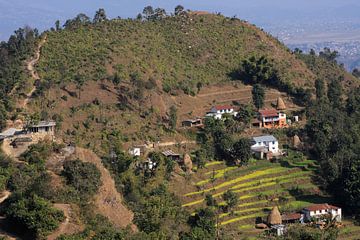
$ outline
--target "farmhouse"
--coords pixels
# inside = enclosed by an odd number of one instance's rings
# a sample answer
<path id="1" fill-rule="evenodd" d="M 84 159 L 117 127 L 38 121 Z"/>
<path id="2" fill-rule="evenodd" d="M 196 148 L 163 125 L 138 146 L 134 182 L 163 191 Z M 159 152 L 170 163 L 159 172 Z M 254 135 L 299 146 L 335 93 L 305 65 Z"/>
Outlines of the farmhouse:
<path id="1" fill-rule="evenodd" d="M 161 153 L 167 158 L 171 159 L 175 161 L 180 161 L 181 157 L 180 159 L 180 154 L 176 153 L 171 150 L 167 150 Z"/>
<path id="2" fill-rule="evenodd" d="M 252 122 L 253 126 L 270 129 L 271 128 L 282 128 L 287 126 L 286 114 L 282 112 L 275 109 L 264 109 L 258 111 L 258 117 Z"/>
<path id="3" fill-rule="evenodd" d="M 183 121 L 182 124 L 183 127 L 199 127 L 203 126 L 203 123 L 201 118 L 196 118 L 194 119 L 188 119 Z"/>
<path id="4" fill-rule="evenodd" d="M 215 106 L 211 108 L 210 113 L 209 111 L 206 115 L 206 117 L 212 117 L 216 119 L 222 119 L 222 117 L 224 114 L 228 114 L 236 117 L 237 113 L 232 106 L 228 105 L 218 105 L 220 106 Z"/>
<path id="5" fill-rule="evenodd" d="M 23 133 L 23 130 L 14 128 L 9 128 L 11 129 L 8 129 L 0 133 L 0 141 L 6 138 L 9 138 Z"/>
<path id="6" fill-rule="evenodd" d="M 303 209 L 303 212 L 305 216 L 305 220 L 308 221 L 312 221 L 312 218 L 319 218 L 327 216 L 330 216 L 332 220 L 337 220 L 335 221 L 341 222 L 342 212 L 341 208 L 325 203 L 326 204 L 316 204 Z"/>
<path id="7" fill-rule="evenodd" d="M 259 158 L 262 159 L 267 158 L 265 159 L 270 159 L 274 156 L 278 156 L 280 153 L 278 140 L 272 135 L 264 135 L 266 136 L 253 137 L 253 144 L 251 147 L 252 152 Z"/>
<path id="8" fill-rule="evenodd" d="M 29 127 L 28 126 L 28 131 L 32 133 L 46 133 L 52 135 L 56 134 L 55 133 L 55 130 L 56 122 L 52 121 L 41 121 L 36 124 L 34 124 Z"/>

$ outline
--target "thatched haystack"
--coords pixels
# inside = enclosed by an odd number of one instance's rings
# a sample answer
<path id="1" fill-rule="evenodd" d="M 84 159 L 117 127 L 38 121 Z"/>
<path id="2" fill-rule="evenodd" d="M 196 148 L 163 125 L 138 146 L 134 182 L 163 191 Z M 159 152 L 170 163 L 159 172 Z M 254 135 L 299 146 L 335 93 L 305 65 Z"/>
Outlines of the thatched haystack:
<path id="1" fill-rule="evenodd" d="M 286 108 L 286 106 L 282 98 L 280 97 L 278 97 L 276 107 L 277 105 L 277 110 L 285 110 Z"/>
<path id="2" fill-rule="evenodd" d="M 187 172 L 191 172 L 192 170 L 193 165 L 192 162 L 191 158 L 189 154 L 185 154 L 184 156 L 183 163 L 185 167 Z"/>
<path id="3" fill-rule="evenodd" d="M 294 148 L 297 148 L 301 147 L 302 142 L 301 141 L 298 135 L 295 135 L 292 140 L 292 143 Z"/>
<path id="4" fill-rule="evenodd" d="M 277 225 L 282 224 L 282 219 L 281 215 L 277 206 L 275 206 L 271 211 L 267 219 L 268 226 L 269 225 Z"/>

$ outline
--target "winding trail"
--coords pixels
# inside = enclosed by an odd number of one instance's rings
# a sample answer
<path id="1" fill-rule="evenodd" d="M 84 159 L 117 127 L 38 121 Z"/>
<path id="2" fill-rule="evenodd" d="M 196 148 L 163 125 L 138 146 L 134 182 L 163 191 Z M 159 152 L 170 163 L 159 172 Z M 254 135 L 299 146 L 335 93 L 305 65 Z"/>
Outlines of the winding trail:
<path id="1" fill-rule="evenodd" d="M 41 50 L 42 46 L 46 43 L 47 39 L 47 36 L 45 36 L 39 43 L 37 48 L 35 52 L 35 56 L 28 61 L 26 65 L 26 68 L 29 72 L 31 76 L 35 81 L 40 79 L 40 78 L 36 70 L 35 71 L 35 66 L 38 62 L 40 58 L 41 54 Z M 34 84 L 31 90 L 26 95 L 26 97 L 20 105 L 20 108 L 26 108 L 28 103 L 30 100 L 33 94 L 36 90 L 36 88 L 35 84 Z"/>

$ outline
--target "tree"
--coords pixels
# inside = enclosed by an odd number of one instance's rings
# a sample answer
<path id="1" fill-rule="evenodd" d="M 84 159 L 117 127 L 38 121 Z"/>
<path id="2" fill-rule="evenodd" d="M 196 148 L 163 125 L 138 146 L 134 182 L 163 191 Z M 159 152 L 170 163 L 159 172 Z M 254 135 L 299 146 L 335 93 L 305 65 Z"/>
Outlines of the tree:
<path id="1" fill-rule="evenodd" d="M 65 177 L 67 184 L 75 189 L 79 196 L 76 196 L 86 200 L 91 196 L 96 193 L 101 184 L 100 177 L 101 176 L 100 172 L 94 164 L 92 163 L 83 162 L 79 160 L 75 160 L 73 161 L 67 161 L 64 163 L 63 170 L 61 174 Z"/>
<path id="2" fill-rule="evenodd" d="M 252 92 L 252 97 L 254 105 L 254 106 L 258 109 L 262 108 L 264 104 L 265 92 L 264 88 L 259 84 L 255 84 L 253 87 Z"/>
<path id="3" fill-rule="evenodd" d="M 360 70 L 357 68 L 355 68 L 352 73 L 353 75 L 354 76 L 358 78 L 360 78 Z"/>
<path id="4" fill-rule="evenodd" d="M 23 232 L 28 231 L 33 237 L 33 239 L 42 239 L 46 236 L 53 231 L 58 228 L 59 224 L 64 218 L 64 214 L 59 210 L 52 208 L 50 203 L 44 199 L 34 195 L 26 197 L 18 194 L 14 194 L 10 198 L 6 204 L 5 210 L 5 214 L 8 220 L 16 226 Z"/>
<path id="5" fill-rule="evenodd" d="M 60 22 L 58 19 L 55 23 L 55 30 L 57 31 L 61 30 L 60 23 Z"/>
<path id="6" fill-rule="evenodd" d="M 169 124 L 171 129 L 174 130 L 176 129 L 177 121 L 177 109 L 174 105 L 170 107 L 170 111 L 169 116 L 170 121 Z"/>
<path id="7" fill-rule="evenodd" d="M 223 194 L 223 198 L 226 203 L 226 206 L 228 211 L 233 209 L 238 203 L 238 198 L 236 194 L 236 192 L 235 194 L 232 190 L 228 190 Z"/>
<path id="8" fill-rule="evenodd" d="M 146 6 L 143 10 L 143 12 L 142 12 L 144 16 L 144 18 L 148 20 L 152 20 L 152 19 L 154 15 L 154 11 L 152 6 Z"/>
<path id="9" fill-rule="evenodd" d="M 175 8 L 174 15 L 175 13 L 175 16 L 181 15 L 184 11 L 184 7 L 180 5 L 177 5 Z"/>
<path id="10" fill-rule="evenodd" d="M 336 51 L 331 51 L 329 48 L 325 47 L 322 52 L 321 50 L 319 53 L 319 57 L 321 57 L 325 59 L 330 62 L 335 62 L 336 64 L 336 58 L 339 57 L 339 53 Z"/>
<path id="11" fill-rule="evenodd" d="M 78 74 L 78 75 L 75 76 L 75 79 L 76 87 L 78 91 L 78 96 L 79 100 L 81 98 L 81 94 L 82 88 L 85 82 L 85 80 L 83 76 Z"/>
<path id="12" fill-rule="evenodd" d="M 240 160 L 241 164 L 245 164 L 248 163 L 248 162 L 251 157 L 251 142 L 249 139 L 245 138 L 242 138 L 236 142 L 233 147 L 233 151 L 232 153 L 233 159 L 238 160 Z"/>
<path id="13" fill-rule="evenodd" d="M 166 17 L 167 15 L 165 9 L 161 8 L 157 8 L 155 9 L 154 18 L 156 20 L 160 20 Z"/>
<path id="14" fill-rule="evenodd" d="M 327 95 L 330 102 L 335 107 L 340 107 L 342 104 L 342 86 L 339 78 L 337 78 L 332 80 L 328 87 L 328 91 Z"/>
<path id="15" fill-rule="evenodd" d="M 244 123 L 245 125 L 249 125 L 254 116 L 254 111 L 252 106 L 250 105 L 241 106 L 239 111 L 237 115 L 237 119 Z"/>
<path id="16" fill-rule="evenodd" d="M 7 113 L 7 112 L 3 103 L 0 100 L 0 131 L 6 127 Z"/>
<path id="17" fill-rule="evenodd" d="M 75 18 L 67 20 L 64 25 L 65 28 L 68 29 L 75 29 L 81 27 L 79 26 L 87 25 L 91 23 L 90 18 L 86 15 L 82 13 L 79 13 Z"/>
<path id="18" fill-rule="evenodd" d="M 240 76 L 244 78 L 247 82 L 255 84 L 257 83 L 261 83 L 270 85 L 277 86 L 279 82 L 278 83 L 277 71 L 276 71 L 272 60 L 270 60 L 265 56 L 258 57 L 256 56 L 251 56 L 243 61 L 241 65 L 240 72 L 239 71 Z"/>
<path id="19" fill-rule="evenodd" d="M 316 79 L 315 83 L 316 93 L 316 97 L 318 101 L 324 98 L 325 96 L 326 98 L 325 85 L 325 84 L 323 80 L 321 79 Z"/>
<path id="20" fill-rule="evenodd" d="M 106 14 L 104 9 L 102 8 L 101 8 L 97 10 L 93 19 L 93 23 L 99 23 L 107 20 Z"/>

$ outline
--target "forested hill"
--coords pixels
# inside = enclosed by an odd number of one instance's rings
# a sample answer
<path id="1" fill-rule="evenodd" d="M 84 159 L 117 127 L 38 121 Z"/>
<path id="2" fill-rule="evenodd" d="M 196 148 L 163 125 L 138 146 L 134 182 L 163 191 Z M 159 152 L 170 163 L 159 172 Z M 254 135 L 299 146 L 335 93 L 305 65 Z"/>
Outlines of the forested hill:
<path id="1" fill-rule="evenodd" d="M 143 80 L 154 79 L 162 84 L 162 89 L 168 92 L 181 89 L 186 93 L 191 94 L 195 92 L 197 86 L 225 81 L 237 76 L 237 71 L 244 61 L 253 57 L 251 64 L 258 64 L 259 77 L 266 79 L 273 74 L 269 69 L 276 71 L 276 77 L 275 84 L 281 83 L 287 87 L 301 86 L 312 87 L 315 77 L 303 62 L 299 60 L 283 45 L 274 38 L 252 25 L 238 19 L 211 14 L 189 12 L 177 16 L 138 20 L 128 19 L 117 19 L 109 21 L 102 21 L 95 24 L 88 22 L 88 19 L 81 16 L 67 22 L 64 29 L 59 29 L 47 33 L 48 39 L 42 50 L 42 55 L 38 67 L 42 79 L 52 83 L 61 83 L 73 81 L 109 79 L 115 77 L 121 81 L 136 77 Z"/>

